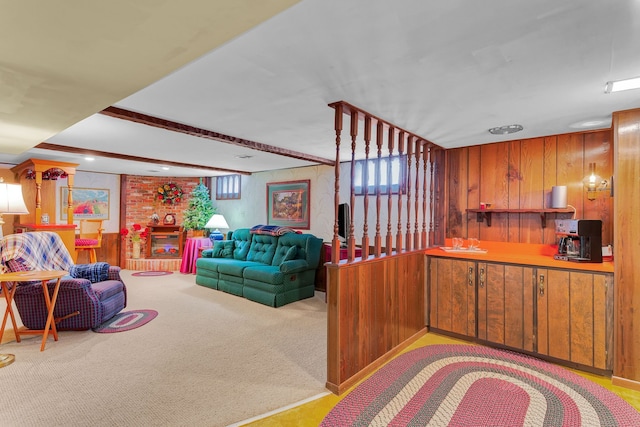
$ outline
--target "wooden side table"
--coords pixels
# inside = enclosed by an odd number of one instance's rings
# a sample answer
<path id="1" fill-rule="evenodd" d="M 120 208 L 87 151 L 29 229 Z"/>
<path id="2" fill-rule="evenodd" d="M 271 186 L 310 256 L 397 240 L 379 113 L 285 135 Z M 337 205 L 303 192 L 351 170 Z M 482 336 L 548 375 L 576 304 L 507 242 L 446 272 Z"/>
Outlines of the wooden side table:
<path id="1" fill-rule="evenodd" d="M 10 317 L 12 322 L 17 342 L 21 342 L 20 335 L 39 334 L 43 334 L 40 351 L 44 351 L 49 332 L 51 331 L 56 342 L 58 337 L 54 316 L 54 310 L 59 290 L 62 277 L 68 274 L 68 271 L 24 271 L 2 274 L 0 274 L 0 283 L 7 305 L 3 318 L 2 325 L 0 331 L 0 343 L 4 334 L 7 318 Z M 12 307 L 13 298 L 18 285 L 14 283 L 13 287 L 9 289 L 8 282 L 23 282 L 25 281 L 41 281 L 45 300 L 48 310 L 48 314 L 46 324 L 44 330 L 27 330 L 19 331 L 17 325 Z M 57 279 L 52 295 L 50 296 L 48 291 L 47 282 L 52 279 Z"/>

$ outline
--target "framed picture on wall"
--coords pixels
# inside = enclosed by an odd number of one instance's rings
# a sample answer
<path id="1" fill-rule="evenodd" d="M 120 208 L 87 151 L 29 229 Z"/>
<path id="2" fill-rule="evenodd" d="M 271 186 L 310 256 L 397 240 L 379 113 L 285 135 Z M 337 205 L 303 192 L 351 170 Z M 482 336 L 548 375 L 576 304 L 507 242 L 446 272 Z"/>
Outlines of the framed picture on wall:
<path id="1" fill-rule="evenodd" d="M 72 194 L 73 198 L 72 206 L 74 219 L 109 219 L 109 207 L 110 200 L 109 189 L 73 188 Z M 67 211 L 68 187 L 61 187 L 60 208 L 60 216 L 63 221 L 67 221 Z"/>
<path id="2" fill-rule="evenodd" d="M 310 180 L 267 183 L 267 224 L 271 225 L 286 226 L 298 229 L 310 229 Z"/>

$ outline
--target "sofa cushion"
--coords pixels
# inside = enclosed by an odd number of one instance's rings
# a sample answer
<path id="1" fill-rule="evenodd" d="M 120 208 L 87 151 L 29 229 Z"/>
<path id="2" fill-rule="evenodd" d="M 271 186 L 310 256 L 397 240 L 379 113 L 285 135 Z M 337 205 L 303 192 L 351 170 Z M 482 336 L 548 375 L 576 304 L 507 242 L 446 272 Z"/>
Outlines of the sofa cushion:
<path id="1" fill-rule="evenodd" d="M 282 261 L 283 262 L 292 260 L 296 259 L 297 253 L 297 246 L 291 246 L 287 251 Z"/>
<path id="2" fill-rule="evenodd" d="M 218 273 L 237 277 L 241 279 L 243 276 L 243 270 L 250 266 L 257 266 L 261 265 L 260 263 L 252 262 L 251 261 L 229 260 L 231 262 L 221 263 L 217 264 L 217 269 Z M 225 258 L 221 260 L 226 260 Z"/>
<path id="3" fill-rule="evenodd" d="M 274 285 L 282 284 L 285 276 L 280 270 L 278 266 L 263 265 L 257 266 L 248 267 L 244 270 L 243 275 L 244 279 L 252 280 L 260 282 L 267 283 Z"/>
<path id="4" fill-rule="evenodd" d="M 233 250 L 234 242 L 231 240 L 224 240 L 220 241 L 215 241 L 212 251 L 212 258 L 233 258 Z"/>
<path id="5" fill-rule="evenodd" d="M 277 247 L 278 237 L 267 235 L 254 234 L 247 256 L 247 260 L 269 265 L 271 264 Z"/>
<path id="6" fill-rule="evenodd" d="M 233 258 L 237 260 L 246 260 L 249 251 L 253 236 L 248 228 L 244 229 L 239 229 L 232 233 L 232 239 L 234 242 Z"/>
<path id="7" fill-rule="evenodd" d="M 92 283 L 96 283 L 108 280 L 109 276 L 109 269 L 110 265 L 105 262 L 98 262 L 91 264 L 84 264 L 74 265 L 69 268 L 69 275 L 74 278 L 88 279 Z"/>

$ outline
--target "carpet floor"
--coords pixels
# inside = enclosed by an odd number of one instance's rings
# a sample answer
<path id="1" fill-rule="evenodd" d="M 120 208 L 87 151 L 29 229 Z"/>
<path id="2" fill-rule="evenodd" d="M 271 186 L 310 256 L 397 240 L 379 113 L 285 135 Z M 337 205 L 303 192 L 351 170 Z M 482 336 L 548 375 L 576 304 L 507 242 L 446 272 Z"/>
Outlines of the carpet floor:
<path id="1" fill-rule="evenodd" d="M 563 368 L 535 358 L 507 351 L 469 345 L 433 345 L 408 352 L 396 358 L 359 385 L 332 409 L 322 422 L 323 427 L 352 425 L 385 426 L 435 425 L 440 426 L 623 426 L 640 425 L 640 413 L 617 395 Z"/>
<path id="2" fill-rule="evenodd" d="M 91 331 L 61 331 L 57 343 L 50 338 L 44 352 L 39 351 L 41 337 L 36 335 L 23 339 L 21 343 L 5 342 L 0 346 L 0 353 L 15 353 L 16 362 L 0 370 L 0 425 L 5 426 L 226 426 L 326 392 L 326 305 L 322 295 L 275 309 L 228 294 L 196 285 L 194 275 L 173 275 L 157 277 L 133 277 L 131 271 L 123 270 L 122 275 L 128 289 L 128 307 L 124 310 L 152 309 L 159 313 L 158 317 L 142 327 L 124 333 L 98 334 Z M 4 312 L 4 300 L 0 298 L 0 311 Z"/>

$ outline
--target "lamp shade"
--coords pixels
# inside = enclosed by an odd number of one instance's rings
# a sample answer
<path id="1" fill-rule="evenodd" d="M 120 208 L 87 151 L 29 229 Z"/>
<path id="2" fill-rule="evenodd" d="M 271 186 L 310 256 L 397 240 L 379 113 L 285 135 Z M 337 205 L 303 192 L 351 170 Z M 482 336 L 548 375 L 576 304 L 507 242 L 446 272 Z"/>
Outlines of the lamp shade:
<path id="1" fill-rule="evenodd" d="M 221 214 L 214 214 L 210 219 L 205 226 L 205 228 L 209 229 L 213 228 L 214 229 L 220 229 L 218 228 L 228 229 L 229 227 L 223 215 Z"/>
<path id="2" fill-rule="evenodd" d="M 0 182 L 0 214 L 27 214 L 29 213 L 24 201 L 22 193 L 22 189 L 20 184 L 11 184 Z"/>

